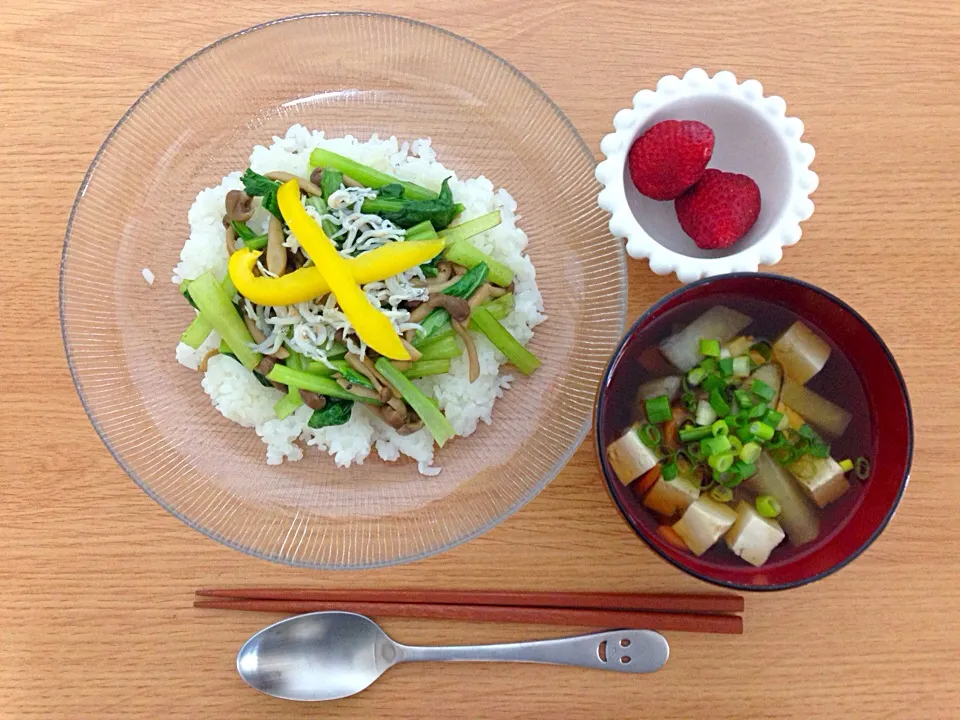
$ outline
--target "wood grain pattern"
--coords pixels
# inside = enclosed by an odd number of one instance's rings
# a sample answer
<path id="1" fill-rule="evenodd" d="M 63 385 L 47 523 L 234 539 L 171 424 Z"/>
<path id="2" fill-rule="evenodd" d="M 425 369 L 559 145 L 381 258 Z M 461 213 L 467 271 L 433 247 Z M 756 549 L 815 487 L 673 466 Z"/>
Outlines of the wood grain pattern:
<path id="1" fill-rule="evenodd" d="M 125 718 L 423 717 L 528 718 L 960 717 L 960 522 L 960 468 L 957 368 L 959 286 L 954 282 L 960 227 L 956 204 L 960 183 L 960 4 L 943 0 L 780 3 L 742 0 L 727 3 L 493 0 L 401 0 L 379 7 L 443 25 L 494 50 L 542 85 L 597 152 L 615 112 L 662 75 L 696 65 L 758 78 L 805 122 L 821 181 L 815 215 L 777 270 L 818 283 L 851 302 L 876 326 L 899 359 L 913 399 L 918 439 L 912 483 L 890 528 L 862 558 L 836 576 L 794 592 L 748 596 L 744 637 L 671 635 L 672 657 L 663 672 L 639 677 L 539 667 L 444 665 L 398 667 L 363 695 L 319 708 L 276 701 L 249 691 L 234 673 L 232 657 L 244 638 L 274 616 L 191 610 L 193 588 L 214 585 L 286 585 L 507 588 L 532 590 L 697 591 L 705 588 L 652 555 L 619 518 L 598 477 L 591 445 L 585 444 L 557 480 L 516 516 L 483 537 L 436 558 L 399 568 L 348 574 L 297 571 L 248 558 L 203 538 L 164 513 L 130 482 L 98 440 L 77 399 L 63 358 L 56 313 L 57 273 L 65 221 L 81 177 L 105 134 L 139 93 L 177 61 L 226 33 L 304 8 L 271 0 L 166 4 L 132 0 L 7 0 L 0 5 L 0 119 L 5 177 L 0 222 L 8 256 L 0 271 L 4 327 L 0 337 L 3 394 L 0 501 L 0 717 Z M 385 627 L 401 641 L 430 643 L 495 641 L 538 636 L 538 628 L 392 620 Z M 630 317 L 677 285 L 634 262 L 630 271 Z"/>

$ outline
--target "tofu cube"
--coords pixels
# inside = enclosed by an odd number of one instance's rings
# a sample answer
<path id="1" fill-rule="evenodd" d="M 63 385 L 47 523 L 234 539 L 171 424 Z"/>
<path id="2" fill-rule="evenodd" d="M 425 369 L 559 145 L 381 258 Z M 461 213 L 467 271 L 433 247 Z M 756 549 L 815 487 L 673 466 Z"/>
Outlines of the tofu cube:
<path id="1" fill-rule="evenodd" d="M 752 504 L 741 500 L 736 509 L 737 519 L 725 536 L 725 542 L 732 552 L 751 564 L 758 567 L 767 561 L 771 553 L 785 538 L 785 533 L 777 521 L 762 517 Z"/>
<path id="2" fill-rule="evenodd" d="M 623 485 L 628 485 L 655 466 L 659 461 L 654 451 L 642 443 L 637 431 L 637 426 L 632 426 L 619 439 L 609 444 L 607 448 L 607 458 L 618 478 Z"/>
<path id="3" fill-rule="evenodd" d="M 832 457 L 822 458 L 817 458 L 807 455 L 788 467 L 789 471 L 797 481 L 804 493 L 814 501 L 821 508 L 836 500 L 849 490 L 850 486 L 844 472 L 837 462 Z"/>
<path id="4" fill-rule="evenodd" d="M 689 478 L 679 475 L 672 480 L 666 481 L 661 475 L 645 497 L 643 502 L 646 507 L 666 517 L 682 513 L 694 502 L 698 499 L 700 492 L 700 484 Z"/>
<path id="5" fill-rule="evenodd" d="M 737 514 L 729 506 L 715 501 L 705 494 L 689 506 L 681 519 L 672 526 L 675 532 L 682 538 L 693 553 L 700 556 L 716 543 L 720 538 L 737 520 Z"/>

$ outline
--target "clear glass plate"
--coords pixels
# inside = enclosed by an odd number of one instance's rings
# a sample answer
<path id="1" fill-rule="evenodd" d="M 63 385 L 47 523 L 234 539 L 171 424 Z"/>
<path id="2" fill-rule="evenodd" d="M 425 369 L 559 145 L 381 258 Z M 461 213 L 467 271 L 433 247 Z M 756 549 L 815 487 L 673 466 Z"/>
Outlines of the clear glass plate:
<path id="1" fill-rule="evenodd" d="M 589 430 L 595 390 L 623 328 L 627 287 L 623 246 L 607 232 L 605 216 L 597 206 L 593 156 L 559 108 L 534 84 L 505 61 L 472 42 L 435 27 L 387 15 L 346 13 L 299 16 L 264 24 L 225 38 L 188 58 L 153 85 L 126 113 L 98 152 L 81 187 L 69 223 L 62 260 L 60 306 L 64 344 L 77 389 L 94 426 L 122 467 L 151 497 L 190 526 L 234 548 L 267 559 L 320 569 L 375 567 L 413 560 L 447 549 L 494 526 L 536 495 L 563 467 Z M 531 378 L 520 377 L 494 408 L 493 423 L 443 449 L 437 456 L 444 472 L 430 479 L 418 475 L 415 462 L 384 463 L 372 456 L 362 465 L 340 470 L 329 456 L 308 447 L 302 461 L 267 467 L 264 446 L 255 432 L 222 418 L 200 386 L 200 375 L 175 363 L 174 347 L 193 314 L 169 279 L 188 231 L 187 212 L 199 190 L 246 166 L 250 150 L 297 122 L 329 135 L 432 137 L 439 159 L 464 178 L 483 174 L 515 195 L 549 320 L 537 328 L 531 347 L 544 364 Z M 156 284 L 147 286 L 140 273 L 147 266 L 157 275 Z"/>

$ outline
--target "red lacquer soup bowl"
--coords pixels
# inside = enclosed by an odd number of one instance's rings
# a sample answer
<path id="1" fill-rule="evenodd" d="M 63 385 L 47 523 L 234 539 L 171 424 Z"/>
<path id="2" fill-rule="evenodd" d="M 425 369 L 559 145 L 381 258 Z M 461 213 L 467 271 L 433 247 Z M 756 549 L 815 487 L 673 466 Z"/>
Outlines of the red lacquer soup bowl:
<path id="1" fill-rule="evenodd" d="M 913 424 L 905 382 L 890 351 L 869 324 L 847 304 L 823 290 L 804 282 L 770 274 L 746 273 L 709 278 L 686 286 L 662 298 L 639 318 L 622 340 L 605 373 L 598 396 L 596 411 L 597 447 L 601 468 L 610 493 L 629 524 L 644 541 L 663 558 L 696 577 L 719 585 L 746 590 L 771 590 L 791 588 L 822 578 L 849 563 L 876 539 L 892 517 L 908 482 L 913 446 Z M 798 319 L 810 327 L 832 347 L 826 367 L 807 384 L 809 388 L 829 398 L 852 413 L 853 419 L 845 433 L 830 448 L 835 458 L 866 456 L 871 462 L 870 476 L 863 481 L 851 476 L 851 489 L 820 511 L 820 532 L 816 539 L 797 548 L 783 541 L 762 567 L 754 567 L 729 552 L 722 540 L 700 557 L 667 543 L 656 530 L 663 520 L 645 507 L 632 485 L 623 485 L 610 467 L 604 449 L 635 420 L 637 386 L 657 373 L 650 369 L 659 342 L 715 305 L 728 306 L 755 318 L 747 333 L 771 338 Z"/>

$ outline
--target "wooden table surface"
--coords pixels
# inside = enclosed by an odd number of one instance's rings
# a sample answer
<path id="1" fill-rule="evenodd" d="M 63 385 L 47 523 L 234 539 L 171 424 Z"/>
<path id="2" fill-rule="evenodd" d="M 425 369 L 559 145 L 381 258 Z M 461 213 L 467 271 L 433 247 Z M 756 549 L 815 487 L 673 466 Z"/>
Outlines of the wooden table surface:
<path id="1" fill-rule="evenodd" d="M 4 179 L 0 226 L 9 257 L 0 270 L 2 407 L 0 433 L 0 717 L 124 718 L 425 717 L 512 718 L 960 717 L 960 390 L 956 381 L 960 287 L 954 280 L 960 231 L 956 199 L 960 193 L 960 4 L 940 0 L 698 3 L 691 1 L 629 3 L 610 0 L 397 0 L 388 8 L 468 36 L 511 61 L 556 100 L 596 153 L 614 115 L 637 90 L 695 65 L 758 78 L 805 122 L 821 181 L 815 214 L 776 270 L 820 284 L 856 306 L 885 338 L 900 362 L 912 395 L 917 437 L 912 483 L 890 528 L 860 559 L 835 576 L 792 592 L 747 596 L 746 635 L 732 638 L 671 634 L 672 660 L 655 676 L 632 676 L 530 666 L 402 666 L 361 696 L 319 707 L 276 701 L 245 688 L 234 671 L 234 654 L 245 637 L 275 617 L 194 611 L 191 590 L 202 585 L 288 584 L 648 591 L 709 589 L 653 556 L 621 520 L 601 484 L 589 443 L 545 491 L 514 517 L 482 537 L 433 559 L 397 568 L 346 574 L 299 571 L 244 556 L 204 538 L 165 513 L 126 477 L 93 432 L 74 391 L 63 355 L 56 311 L 58 266 L 66 218 L 83 173 L 108 130 L 143 90 L 177 61 L 226 33 L 295 11 L 333 9 L 327 2 L 306 6 L 263 0 L 211 4 L 102 0 L 5 0 L 0 6 L 0 122 Z M 385 627 L 402 641 L 432 643 L 520 639 L 543 634 L 535 627 L 392 621 Z M 677 284 L 651 274 L 644 263 L 630 262 L 630 319 Z"/>

